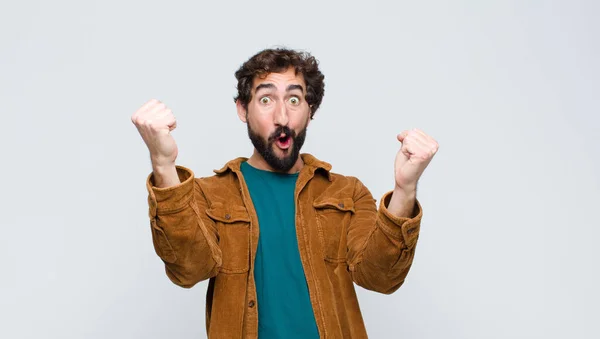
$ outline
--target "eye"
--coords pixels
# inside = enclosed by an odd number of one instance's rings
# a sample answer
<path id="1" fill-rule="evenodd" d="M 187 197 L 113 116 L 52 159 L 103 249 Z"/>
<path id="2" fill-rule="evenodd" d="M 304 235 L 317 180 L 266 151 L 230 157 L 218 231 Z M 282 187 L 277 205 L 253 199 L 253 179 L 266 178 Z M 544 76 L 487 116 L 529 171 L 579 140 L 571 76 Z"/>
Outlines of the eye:
<path id="1" fill-rule="evenodd" d="M 261 103 L 267 105 L 265 104 L 269 104 L 271 100 L 270 99 L 269 97 L 262 97 L 260 100 Z"/>
<path id="2" fill-rule="evenodd" d="M 291 97 L 289 100 L 292 105 L 296 105 L 300 104 L 300 99 L 297 97 Z"/>

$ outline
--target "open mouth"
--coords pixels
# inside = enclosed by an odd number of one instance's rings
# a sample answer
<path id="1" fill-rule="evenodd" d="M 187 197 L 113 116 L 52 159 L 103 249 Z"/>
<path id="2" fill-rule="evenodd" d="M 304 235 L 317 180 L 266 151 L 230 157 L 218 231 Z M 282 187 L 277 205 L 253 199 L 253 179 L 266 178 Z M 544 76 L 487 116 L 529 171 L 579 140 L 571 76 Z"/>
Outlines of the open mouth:
<path id="1" fill-rule="evenodd" d="M 275 143 L 279 148 L 283 150 L 287 150 L 291 145 L 292 139 L 289 135 L 283 134 L 281 136 L 276 139 Z"/>

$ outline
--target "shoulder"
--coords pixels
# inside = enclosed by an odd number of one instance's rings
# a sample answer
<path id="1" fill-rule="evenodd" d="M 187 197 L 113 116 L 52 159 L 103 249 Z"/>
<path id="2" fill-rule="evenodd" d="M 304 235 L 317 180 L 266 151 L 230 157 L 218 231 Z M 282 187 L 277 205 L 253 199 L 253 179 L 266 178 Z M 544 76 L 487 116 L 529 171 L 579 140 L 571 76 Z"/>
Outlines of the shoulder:
<path id="1" fill-rule="evenodd" d="M 208 201 L 209 205 L 212 205 L 216 203 L 229 204 L 243 204 L 240 185 L 234 172 L 224 172 L 226 173 L 216 174 L 209 176 L 195 178 L 196 186 L 204 198 Z"/>
<path id="2" fill-rule="evenodd" d="M 329 199 L 333 197 L 343 199 L 348 199 L 357 200 L 366 195 L 370 195 L 370 192 L 366 186 L 357 177 L 350 175 L 346 175 L 339 173 L 329 171 L 327 177 L 323 176 L 314 183 L 314 189 L 312 193 L 316 195 L 315 200 L 317 201 Z"/>
<path id="3" fill-rule="evenodd" d="M 204 190 L 208 191 L 229 190 L 234 187 L 240 187 L 237 179 L 235 173 L 229 172 L 225 172 L 227 173 L 215 174 L 208 176 L 195 178 L 197 184 Z"/>
<path id="4" fill-rule="evenodd" d="M 348 175 L 346 175 L 334 172 L 329 172 L 332 184 L 341 185 L 351 185 L 353 186 L 360 183 L 360 181 L 357 177 Z"/>

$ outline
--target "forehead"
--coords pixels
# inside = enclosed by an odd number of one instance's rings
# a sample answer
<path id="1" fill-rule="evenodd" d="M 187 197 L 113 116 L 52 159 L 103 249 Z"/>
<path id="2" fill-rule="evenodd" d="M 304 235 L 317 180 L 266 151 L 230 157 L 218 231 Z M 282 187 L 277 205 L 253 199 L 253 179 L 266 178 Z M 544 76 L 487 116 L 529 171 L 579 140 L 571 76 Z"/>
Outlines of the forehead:
<path id="1" fill-rule="evenodd" d="M 289 85 L 294 84 L 300 85 L 305 89 L 305 83 L 304 78 L 302 73 L 296 73 L 294 68 L 288 68 L 286 71 L 278 73 L 267 73 L 266 77 L 262 77 L 256 76 L 253 81 L 253 85 L 252 90 L 254 92 L 257 86 L 264 83 L 269 83 L 275 85 L 278 89 L 283 90 Z"/>

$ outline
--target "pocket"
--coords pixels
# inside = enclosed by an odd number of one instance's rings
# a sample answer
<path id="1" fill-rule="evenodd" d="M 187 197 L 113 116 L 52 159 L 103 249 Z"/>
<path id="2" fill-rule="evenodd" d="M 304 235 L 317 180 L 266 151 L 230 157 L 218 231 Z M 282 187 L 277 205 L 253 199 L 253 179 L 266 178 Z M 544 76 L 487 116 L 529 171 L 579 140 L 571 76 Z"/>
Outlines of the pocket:
<path id="1" fill-rule="evenodd" d="M 217 229 L 219 247 L 222 254 L 222 266 L 220 270 L 221 273 L 243 273 L 249 271 L 250 249 L 250 219 L 247 210 L 242 206 L 226 206 L 218 205 L 206 210 L 207 215 L 214 221 Z"/>
<path id="2" fill-rule="evenodd" d="M 313 202 L 316 213 L 316 221 L 323 247 L 324 259 L 327 261 L 337 263 L 346 261 L 347 245 L 346 247 L 347 233 L 354 210 L 354 201 L 350 198 L 329 198 Z"/>

